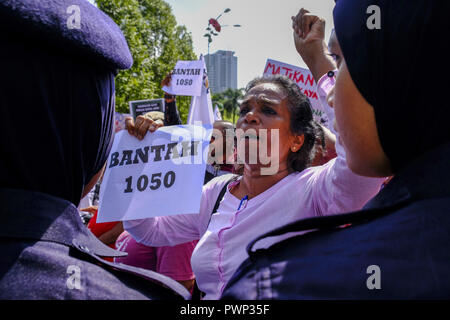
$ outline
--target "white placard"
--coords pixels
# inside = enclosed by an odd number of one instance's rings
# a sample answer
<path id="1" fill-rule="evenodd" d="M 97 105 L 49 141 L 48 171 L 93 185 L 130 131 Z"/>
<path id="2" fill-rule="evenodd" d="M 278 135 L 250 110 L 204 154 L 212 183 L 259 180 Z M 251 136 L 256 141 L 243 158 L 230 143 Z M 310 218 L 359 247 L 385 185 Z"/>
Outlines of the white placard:
<path id="1" fill-rule="evenodd" d="M 161 89 L 169 94 L 185 96 L 200 96 L 202 87 L 203 76 L 205 67 L 204 61 L 200 60 L 196 60 L 192 61 L 178 61 L 172 73 L 172 77 L 171 79 L 170 86 L 165 86 Z"/>
<path id="2" fill-rule="evenodd" d="M 265 66 L 263 75 L 273 75 L 278 74 L 286 76 L 295 82 L 304 94 L 309 98 L 311 105 L 315 121 L 329 128 L 329 120 L 327 114 L 322 105 L 317 94 L 317 85 L 310 71 L 307 69 L 295 66 L 274 60 L 268 59 Z"/>
<path id="3" fill-rule="evenodd" d="M 130 135 L 127 131 L 123 130 L 116 134 L 112 149 L 107 163 L 104 177 L 101 185 L 99 211 L 97 221 L 104 222 L 121 221 L 180 214 L 195 214 L 199 212 L 202 188 L 204 180 L 208 150 L 212 130 L 212 126 L 207 125 L 203 126 L 184 125 L 158 128 L 154 133 L 148 133 L 142 141 Z"/>

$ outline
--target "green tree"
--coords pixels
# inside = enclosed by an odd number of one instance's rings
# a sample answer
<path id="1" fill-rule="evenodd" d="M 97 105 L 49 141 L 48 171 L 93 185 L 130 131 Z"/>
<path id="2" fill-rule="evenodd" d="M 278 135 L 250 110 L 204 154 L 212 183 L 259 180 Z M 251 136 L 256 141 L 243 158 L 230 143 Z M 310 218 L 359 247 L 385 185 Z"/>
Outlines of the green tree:
<path id="1" fill-rule="evenodd" d="M 178 60 L 196 60 L 197 58 L 193 51 L 192 37 L 185 26 L 178 26 L 170 5 L 162 0 L 96 0 L 97 6 L 114 20 L 122 30 L 127 41 L 134 60 L 132 69 L 121 71 L 116 78 L 116 111 L 125 113 L 129 111 L 128 102 L 134 100 L 151 99 L 163 97 L 163 92 L 160 86 L 161 81 L 174 67 Z M 186 122 L 191 97 L 178 97 L 177 102 L 182 120 Z"/>
<path id="2" fill-rule="evenodd" d="M 233 89 L 229 88 L 221 93 L 215 94 L 212 97 L 212 101 L 214 106 L 218 104 L 220 109 L 225 120 L 231 121 L 236 124 L 236 116 L 238 112 L 240 100 L 244 97 L 243 93 L 244 89 Z"/>
<path id="3" fill-rule="evenodd" d="M 221 113 L 222 117 L 225 120 L 230 120 L 225 118 L 229 118 L 229 115 L 226 114 L 224 109 L 225 97 L 220 93 L 217 94 L 212 94 L 211 97 L 213 108 L 214 110 L 216 105 L 218 106 L 219 110 Z"/>

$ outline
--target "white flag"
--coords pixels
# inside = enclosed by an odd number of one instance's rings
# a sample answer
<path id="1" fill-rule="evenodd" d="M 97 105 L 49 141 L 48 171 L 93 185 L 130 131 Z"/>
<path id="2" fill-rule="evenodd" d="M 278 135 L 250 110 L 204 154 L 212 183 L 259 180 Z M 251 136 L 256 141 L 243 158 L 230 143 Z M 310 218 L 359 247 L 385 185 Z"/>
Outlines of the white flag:
<path id="1" fill-rule="evenodd" d="M 215 106 L 214 115 L 214 120 L 217 121 L 223 120 L 219 109 L 218 106 L 218 105 Z"/>
<path id="2" fill-rule="evenodd" d="M 201 56 L 200 59 L 203 63 L 203 71 L 204 69 L 203 78 L 203 82 L 202 87 L 201 96 L 195 96 L 191 98 L 191 104 L 187 120 L 187 124 L 194 124 L 199 121 L 204 125 L 213 125 L 214 121 L 214 115 L 209 85 L 208 80 L 206 67 L 203 56 Z"/>

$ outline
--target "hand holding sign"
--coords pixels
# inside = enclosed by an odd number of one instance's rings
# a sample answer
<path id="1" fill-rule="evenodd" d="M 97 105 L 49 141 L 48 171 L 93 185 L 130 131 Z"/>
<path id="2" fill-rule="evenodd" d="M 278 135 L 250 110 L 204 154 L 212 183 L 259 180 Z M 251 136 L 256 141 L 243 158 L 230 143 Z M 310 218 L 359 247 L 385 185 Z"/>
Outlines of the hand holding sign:
<path id="1" fill-rule="evenodd" d="M 169 87 L 171 83 L 172 73 L 168 73 L 170 74 L 167 74 L 165 78 L 162 80 L 161 85 L 162 88 L 167 87 Z"/>
<path id="2" fill-rule="evenodd" d="M 140 140 L 144 138 L 147 132 L 148 131 L 153 132 L 160 127 L 165 126 L 163 122 L 159 120 L 155 121 L 149 117 L 143 116 L 141 115 L 136 118 L 135 124 L 132 117 L 125 118 L 125 123 L 126 129 L 130 135 L 134 136 Z"/>

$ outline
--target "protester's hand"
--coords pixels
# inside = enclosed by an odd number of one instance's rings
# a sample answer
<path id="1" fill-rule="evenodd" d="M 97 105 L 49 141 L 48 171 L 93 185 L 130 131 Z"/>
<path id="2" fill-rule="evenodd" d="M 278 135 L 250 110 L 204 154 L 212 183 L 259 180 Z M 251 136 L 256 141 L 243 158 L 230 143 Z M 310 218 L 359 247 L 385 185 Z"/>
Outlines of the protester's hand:
<path id="1" fill-rule="evenodd" d="M 168 86 L 170 86 L 171 81 L 172 73 L 168 73 L 170 74 L 167 74 L 165 78 L 163 79 L 161 83 L 161 87 Z"/>
<path id="2" fill-rule="evenodd" d="M 153 132 L 160 127 L 165 126 L 161 120 L 154 121 L 147 117 L 141 115 L 136 118 L 136 122 L 135 124 L 132 117 L 125 117 L 125 127 L 129 134 L 134 136 L 140 140 L 144 139 L 145 135 L 146 135 L 147 131 Z"/>
<path id="3" fill-rule="evenodd" d="M 325 20 L 320 18 L 317 16 L 309 13 L 309 11 L 302 8 L 296 16 L 292 18 L 292 26 L 294 30 L 294 40 L 296 48 L 302 58 L 308 58 L 313 56 L 322 50 L 325 39 Z"/>
<path id="4" fill-rule="evenodd" d="M 79 210 L 81 211 L 88 212 L 92 214 L 95 214 L 98 210 L 98 206 L 91 206 L 87 207 Z"/>
<path id="5" fill-rule="evenodd" d="M 317 83 L 321 76 L 331 70 L 334 70 L 336 67 L 332 59 L 326 54 L 328 53 L 327 46 L 325 42 L 325 20 L 315 15 L 309 13 L 309 11 L 302 8 L 297 15 L 292 17 L 292 25 L 294 37 L 294 43 L 298 52 L 312 73 Z"/>

